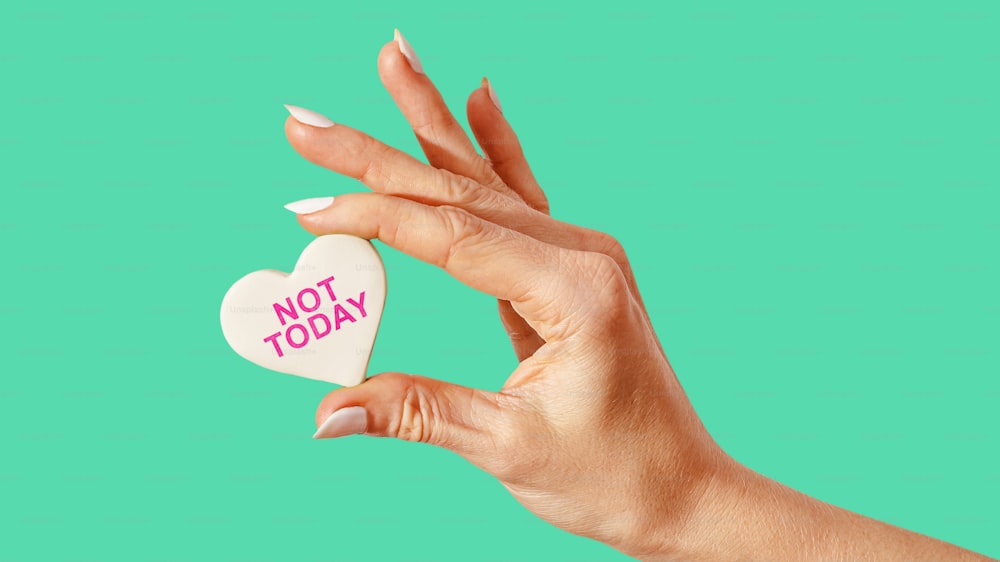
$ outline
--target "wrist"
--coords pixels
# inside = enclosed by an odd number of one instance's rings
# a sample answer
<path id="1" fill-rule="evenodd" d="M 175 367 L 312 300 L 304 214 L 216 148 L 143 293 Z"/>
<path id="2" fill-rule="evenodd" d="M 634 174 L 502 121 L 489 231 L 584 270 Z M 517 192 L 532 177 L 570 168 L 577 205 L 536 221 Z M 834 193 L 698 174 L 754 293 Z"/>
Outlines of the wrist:
<path id="1" fill-rule="evenodd" d="M 619 548 L 623 553 L 646 562 L 659 562 L 742 559 L 771 542 L 767 535 L 768 528 L 759 528 L 758 509 L 769 503 L 768 508 L 779 508 L 778 504 L 790 499 L 784 492 L 794 492 L 744 466 L 720 450 L 718 457 L 708 466 L 687 476 L 673 478 L 687 482 L 682 492 L 675 492 L 671 501 L 665 502 L 662 509 L 636 528 L 627 544 Z M 760 536 L 742 536 L 753 528 Z"/>
<path id="2" fill-rule="evenodd" d="M 697 499 L 670 524 L 655 530 L 660 539 L 654 548 L 629 554 L 646 562 L 740 560 L 748 559 L 803 560 L 837 558 L 829 546 L 845 536 L 837 531 L 850 524 L 850 513 L 811 498 L 752 470 L 727 456 L 717 469 L 708 474 L 696 494 Z M 849 552 L 851 558 L 863 556 L 863 550 Z"/>
<path id="3" fill-rule="evenodd" d="M 648 484 L 638 498 L 638 503 L 647 507 L 636 511 L 635 523 L 614 547 L 627 555 L 648 562 L 684 560 L 718 560 L 717 548 L 720 529 L 731 525 L 735 516 L 732 507 L 740 505 L 751 488 L 755 489 L 771 482 L 736 461 L 719 449 L 715 449 L 708 454 L 692 455 L 701 459 L 697 461 L 689 461 L 684 468 L 665 471 L 661 467 L 646 471 Z"/>

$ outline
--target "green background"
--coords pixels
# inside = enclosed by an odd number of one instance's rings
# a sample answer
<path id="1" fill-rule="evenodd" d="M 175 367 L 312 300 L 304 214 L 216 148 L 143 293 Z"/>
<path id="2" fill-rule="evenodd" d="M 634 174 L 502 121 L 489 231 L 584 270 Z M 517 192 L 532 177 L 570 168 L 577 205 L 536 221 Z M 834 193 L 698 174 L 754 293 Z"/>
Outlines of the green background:
<path id="1" fill-rule="evenodd" d="M 465 97 L 489 75 L 559 218 L 614 233 L 628 249 L 656 329 L 696 408 L 725 449 L 751 467 L 822 500 L 993 555 L 1000 554 L 998 270 L 1000 4 L 960 0 L 945 3 L 851 2 L 812 7 L 796 2 L 723 2 L 547 6 L 537 2 L 273 3 L 174 2 L 170 7 L 145 7 L 134 2 L 5 4 L 0 13 L 3 284 L 0 407 L 0 560 L 621 560 L 612 549 L 551 527 L 520 507 L 497 482 L 448 451 L 422 445 L 360 437 L 314 442 L 313 410 L 330 385 L 266 371 L 240 358 L 224 343 L 217 319 L 221 297 L 232 282 L 255 268 L 289 269 L 310 237 L 281 206 L 288 201 L 365 189 L 301 159 L 283 138 L 284 102 L 308 107 L 421 157 L 417 143 L 377 78 L 376 53 L 399 26 L 464 124 Z M 496 390 L 515 364 L 491 299 L 377 242 L 386 263 L 390 295 L 370 371 L 402 370 Z"/>

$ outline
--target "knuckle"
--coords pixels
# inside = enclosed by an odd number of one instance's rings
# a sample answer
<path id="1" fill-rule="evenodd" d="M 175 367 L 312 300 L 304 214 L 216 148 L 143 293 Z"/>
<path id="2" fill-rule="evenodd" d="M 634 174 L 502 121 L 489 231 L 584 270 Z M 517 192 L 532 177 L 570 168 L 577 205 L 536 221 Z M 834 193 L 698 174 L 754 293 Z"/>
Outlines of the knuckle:
<path id="1" fill-rule="evenodd" d="M 591 230 L 590 235 L 592 239 L 595 250 L 609 256 L 620 264 L 626 260 L 626 256 L 623 245 L 613 236 L 607 233 L 601 231 Z"/>
<path id="2" fill-rule="evenodd" d="M 465 209 L 454 205 L 443 205 L 438 207 L 439 211 L 443 214 L 452 235 L 452 240 L 456 243 L 467 238 L 474 236 L 482 231 L 483 227 L 482 221 Z"/>
<path id="3" fill-rule="evenodd" d="M 412 442 L 430 442 L 433 437 L 433 421 L 438 413 L 436 403 L 432 394 L 416 383 L 416 379 L 410 375 L 404 382 L 405 386 L 401 395 L 401 402 L 398 415 L 390 432 L 394 436 L 399 439 Z"/>
<path id="4" fill-rule="evenodd" d="M 584 252 L 584 267 L 594 293 L 594 301 L 596 305 L 605 310 L 616 310 L 626 305 L 630 297 L 628 283 L 617 261 L 607 254 L 599 252 Z"/>
<path id="5" fill-rule="evenodd" d="M 473 167 L 474 177 L 481 178 L 491 178 L 496 177 L 496 173 L 494 170 L 492 161 L 483 157 L 479 157 L 474 159 Z"/>
<path id="6" fill-rule="evenodd" d="M 477 178 L 488 190 L 500 192 L 511 191 L 493 167 L 499 163 L 481 157 L 475 159 L 473 166 L 473 177 Z M 514 196 L 523 201 L 520 195 L 515 192 Z"/>
<path id="7" fill-rule="evenodd" d="M 484 187 L 467 177 L 449 172 L 441 169 L 441 173 L 435 175 L 437 184 L 436 191 L 441 194 L 443 200 L 447 203 L 470 211 L 479 208 L 484 200 Z"/>
<path id="8" fill-rule="evenodd" d="M 443 205 L 436 208 L 443 216 L 447 228 L 450 242 L 447 246 L 447 253 L 436 262 L 438 266 L 447 269 L 455 254 L 471 241 L 475 239 L 485 231 L 485 223 L 470 212 L 460 207 L 452 205 Z"/>

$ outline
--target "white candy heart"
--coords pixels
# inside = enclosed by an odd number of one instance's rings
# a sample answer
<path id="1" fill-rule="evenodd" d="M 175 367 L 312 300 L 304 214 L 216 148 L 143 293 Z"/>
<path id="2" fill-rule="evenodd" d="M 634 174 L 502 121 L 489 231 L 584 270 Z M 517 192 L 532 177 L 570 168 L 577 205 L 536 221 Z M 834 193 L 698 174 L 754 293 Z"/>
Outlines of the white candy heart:
<path id="1" fill-rule="evenodd" d="M 273 270 L 255 271 L 238 280 L 223 297 L 221 313 L 221 325 L 226 340 L 237 353 L 252 362 L 274 371 L 351 386 L 359 384 L 365 380 L 372 349 L 380 322 L 386 295 L 386 279 L 382 261 L 375 247 L 368 240 L 348 235 L 325 235 L 317 238 L 304 249 L 291 274 Z"/>

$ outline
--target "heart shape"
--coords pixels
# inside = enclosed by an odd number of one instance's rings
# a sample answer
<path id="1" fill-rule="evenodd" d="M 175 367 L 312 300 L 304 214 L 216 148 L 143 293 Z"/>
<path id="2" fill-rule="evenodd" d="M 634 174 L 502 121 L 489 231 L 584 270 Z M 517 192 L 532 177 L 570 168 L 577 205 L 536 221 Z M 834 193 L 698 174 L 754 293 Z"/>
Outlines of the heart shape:
<path id="1" fill-rule="evenodd" d="M 358 385 L 365 380 L 373 345 L 379 326 L 386 296 L 386 280 L 383 263 L 376 249 L 368 240 L 350 235 L 335 234 L 318 237 L 303 250 L 291 274 L 273 270 L 256 271 L 241 278 L 228 290 L 223 299 L 221 313 L 222 330 L 227 342 L 239 355 L 256 364 L 275 371 L 350 386 Z"/>

